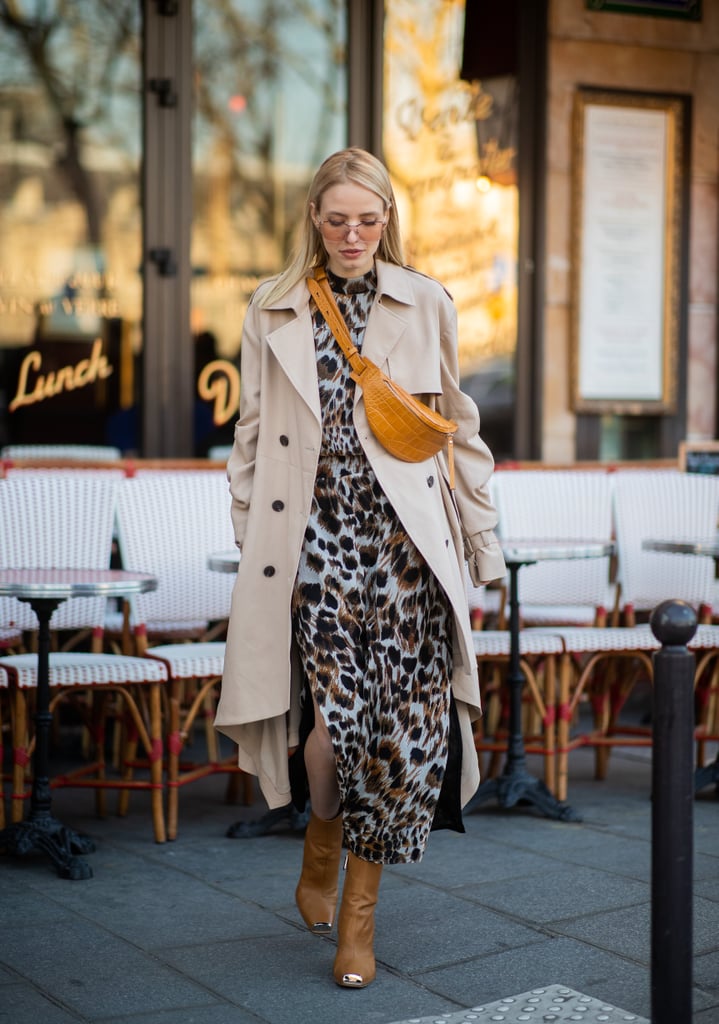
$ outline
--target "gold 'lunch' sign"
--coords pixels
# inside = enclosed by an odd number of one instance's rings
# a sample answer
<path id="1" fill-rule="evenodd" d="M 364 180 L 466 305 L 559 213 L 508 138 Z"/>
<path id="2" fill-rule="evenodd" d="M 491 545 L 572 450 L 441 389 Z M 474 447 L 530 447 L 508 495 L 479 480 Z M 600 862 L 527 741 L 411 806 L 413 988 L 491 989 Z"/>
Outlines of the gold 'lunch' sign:
<path id="1" fill-rule="evenodd" d="M 19 371 L 17 391 L 9 405 L 9 411 L 13 412 L 20 407 L 34 404 L 68 391 L 73 391 L 109 377 L 113 372 L 113 368 L 102 353 L 102 338 L 97 338 L 93 344 L 90 357 L 46 374 L 40 373 L 42 365 L 42 354 L 37 350 L 30 351 L 24 358 Z"/>

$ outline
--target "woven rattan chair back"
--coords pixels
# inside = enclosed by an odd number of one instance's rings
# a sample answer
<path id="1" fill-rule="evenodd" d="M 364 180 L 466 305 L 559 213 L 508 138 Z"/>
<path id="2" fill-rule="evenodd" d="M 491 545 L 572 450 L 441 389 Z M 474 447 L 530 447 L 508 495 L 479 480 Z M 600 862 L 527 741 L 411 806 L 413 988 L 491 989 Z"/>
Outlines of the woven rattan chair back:
<path id="1" fill-rule="evenodd" d="M 80 470 L 44 471 L 35 472 L 24 470 L 0 480 L 0 565 L 4 568 L 65 568 L 108 569 L 111 561 L 115 502 L 121 476 Z M 52 630 L 90 628 L 103 629 L 106 600 L 82 597 L 66 601 L 54 613 L 51 623 Z M 31 630 L 37 629 L 37 620 L 28 605 L 13 598 L 2 598 L 0 602 L 0 626 Z"/>
<path id="2" fill-rule="evenodd" d="M 210 622 L 228 618 L 234 576 L 209 570 L 207 563 L 208 554 L 235 547 L 230 514 L 230 498 L 226 476 L 223 470 L 195 470 L 181 471 L 147 470 L 123 481 L 118 496 L 118 539 L 123 568 L 152 572 L 160 582 L 155 592 L 137 597 L 133 603 L 134 626 L 153 622 L 174 623 Z"/>
<path id="3" fill-rule="evenodd" d="M 499 532 L 506 540 L 584 540 L 609 541 L 612 535 L 612 477 L 603 471 L 507 470 L 494 474 L 493 492 L 499 515 Z M 612 610 L 614 595 L 610 580 L 610 561 L 608 557 L 583 561 L 555 561 L 526 566 L 519 573 L 519 596 L 525 615 L 529 615 L 530 608 L 546 622 L 566 618 L 572 606 L 585 609 L 590 619 L 597 608 Z"/>
<path id="4" fill-rule="evenodd" d="M 622 609 L 630 622 L 634 612 L 649 611 L 668 597 L 686 600 L 699 610 L 704 606 L 710 609 L 714 587 L 714 563 L 712 559 L 644 551 L 641 542 L 646 539 L 684 540 L 712 538 L 716 533 L 719 510 L 719 478 L 670 470 L 623 470 L 614 474 L 614 510 Z"/>
<path id="5" fill-rule="evenodd" d="M 0 449 L 0 458 L 11 460 L 51 459 L 94 462 L 113 462 L 122 459 L 122 453 L 120 449 L 112 446 L 88 445 L 9 445 Z"/>

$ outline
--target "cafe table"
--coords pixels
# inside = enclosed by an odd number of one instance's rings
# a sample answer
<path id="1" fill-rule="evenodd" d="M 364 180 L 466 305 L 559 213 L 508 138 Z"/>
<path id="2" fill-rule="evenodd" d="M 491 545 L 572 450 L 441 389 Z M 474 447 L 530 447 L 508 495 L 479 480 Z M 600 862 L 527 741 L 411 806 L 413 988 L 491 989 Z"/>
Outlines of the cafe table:
<path id="1" fill-rule="evenodd" d="M 715 568 L 715 575 L 719 578 L 719 534 L 712 537 L 682 540 L 674 539 L 648 538 L 643 540 L 642 545 L 643 549 L 651 552 L 710 557 L 714 560 Z M 714 761 L 709 764 L 696 768 L 694 779 L 694 789 L 695 793 L 711 785 L 715 785 L 719 794 L 719 751 Z"/>
<path id="2" fill-rule="evenodd" d="M 563 821 L 581 821 L 580 817 L 573 808 L 555 797 L 543 781 L 532 775 L 526 767 L 526 754 L 521 720 L 522 694 L 526 681 L 521 665 L 520 650 L 520 605 L 518 579 L 520 570 L 525 566 L 544 561 L 563 561 L 605 557 L 614 554 L 615 544 L 609 541 L 567 539 L 569 540 L 502 541 L 501 545 L 509 576 L 510 640 L 509 663 L 506 682 L 509 693 L 509 718 L 507 756 L 504 769 L 499 776 L 482 782 L 474 796 L 465 807 L 466 814 L 487 801 L 495 798 L 502 808 L 510 808 L 522 802 L 531 804 L 547 817 Z"/>
<path id="3" fill-rule="evenodd" d="M 0 596 L 14 597 L 29 604 L 38 618 L 38 658 L 36 710 L 35 714 L 36 732 L 33 766 L 33 780 L 29 815 L 24 821 L 15 823 L 0 831 L 0 849 L 14 854 L 45 853 L 53 862 L 62 878 L 81 879 L 92 877 L 90 866 L 75 855 L 93 852 L 95 848 L 91 840 L 62 824 L 52 813 L 49 771 L 49 741 L 52 719 L 50 708 L 50 620 L 56 608 L 69 598 L 84 597 L 121 598 L 157 589 L 157 579 L 152 575 L 121 570 L 75 569 L 0 569 Z"/>

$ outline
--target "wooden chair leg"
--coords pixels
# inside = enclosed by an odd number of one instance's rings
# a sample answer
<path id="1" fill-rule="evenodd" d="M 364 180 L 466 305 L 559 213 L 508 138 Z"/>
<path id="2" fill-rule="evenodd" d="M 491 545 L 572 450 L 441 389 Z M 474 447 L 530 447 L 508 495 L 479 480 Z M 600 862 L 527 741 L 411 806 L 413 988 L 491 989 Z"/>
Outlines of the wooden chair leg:
<path id="1" fill-rule="evenodd" d="M 137 726 L 126 708 L 123 712 L 123 723 L 124 741 L 122 745 L 122 760 L 121 776 L 124 781 L 131 781 L 134 774 L 134 764 L 137 758 L 138 743 L 139 737 Z M 128 788 L 120 789 L 118 800 L 117 815 L 122 817 L 126 816 L 129 810 L 130 792 Z"/>
<path id="2" fill-rule="evenodd" d="M 4 829 L 6 824 L 5 797 L 5 776 L 3 770 L 5 753 L 3 743 L 3 718 L 2 714 L 3 708 L 3 704 L 2 697 L 0 697 L 0 829 Z"/>
<path id="3" fill-rule="evenodd" d="M 25 695 L 20 688 L 16 688 L 14 694 L 14 712 L 12 724 L 12 752 L 13 774 L 11 801 L 11 822 L 16 823 L 22 821 L 24 816 L 24 805 L 26 790 L 26 782 L 27 768 L 29 761 L 29 740 L 27 722 L 27 703 Z"/>
<path id="4" fill-rule="evenodd" d="M 181 701 L 180 694 L 181 687 L 179 681 L 173 680 L 170 684 L 169 709 L 168 749 L 167 762 L 167 836 L 169 840 L 174 840 L 177 835 L 179 810 L 179 790 L 180 756 L 183 744 L 180 728 Z"/>
<path id="5" fill-rule="evenodd" d="M 91 730 L 95 749 L 91 752 L 90 756 L 94 756 L 96 767 L 96 779 L 105 780 L 106 776 L 105 753 L 105 718 L 108 706 L 107 695 L 99 692 L 92 693 L 92 707 Z M 96 813 L 99 818 L 105 818 L 107 813 L 106 790 L 98 786 L 95 790 L 95 801 Z"/>
<path id="6" fill-rule="evenodd" d="M 544 758 L 544 781 L 550 791 L 556 796 L 557 790 L 556 737 L 556 699 L 557 693 L 556 670 L 555 657 L 548 657 L 545 662 L 544 671 L 544 687 L 543 694 L 544 698 L 543 731 L 545 753 Z"/>
<path id="7" fill-rule="evenodd" d="M 156 842 L 164 843 L 167 838 L 163 800 L 164 793 L 163 780 L 163 742 L 162 727 L 161 688 L 160 684 L 153 684 L 150 688 L 149 700 L 150 720 L 150 735 L 151 749 L 150 754 L 151 802 L 154 833 Z"/>
<path id="8" fill-rule="evenodd" d="M 569 734 L 571 717 L 570 704 L 570 688 L 573 671 L 572 655 L 565 651 L 560 658 L 557 711 L 557 786 L 556 797 L 561 802 L 566 802 L 568 789 L 568 772 Z"/>

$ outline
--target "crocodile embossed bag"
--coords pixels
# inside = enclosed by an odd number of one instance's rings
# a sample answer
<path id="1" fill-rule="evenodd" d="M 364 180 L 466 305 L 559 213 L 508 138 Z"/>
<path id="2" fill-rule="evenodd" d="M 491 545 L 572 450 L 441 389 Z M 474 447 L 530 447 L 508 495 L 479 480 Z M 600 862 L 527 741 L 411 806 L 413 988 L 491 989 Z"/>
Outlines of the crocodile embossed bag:
<path id="1" fill-rule="evenodd" d="M 323 268 L 317 268 L 314 278 L 308 278 L 307 283 L 313 298 L 351 366 L 351 377 L 362 389 L 367 418 L 374 435 L 384 448 L 401 461 L 418 462 L 434 456 L 446 447 L 449 472 L 449 487 L 454 490 L 454 463 L 453 440 L 458 424 L 445 418 L 397 384 L 374 363 L 362 356 L 352 342 L 345 322 L 336 304 Z"/>

